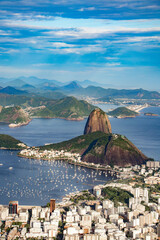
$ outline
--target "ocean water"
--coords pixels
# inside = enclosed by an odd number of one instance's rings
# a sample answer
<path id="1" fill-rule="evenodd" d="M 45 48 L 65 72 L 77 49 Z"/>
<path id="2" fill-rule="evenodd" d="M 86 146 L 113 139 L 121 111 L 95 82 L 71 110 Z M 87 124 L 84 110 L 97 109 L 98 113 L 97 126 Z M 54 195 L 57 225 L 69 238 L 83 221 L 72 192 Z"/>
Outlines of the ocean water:
<path id="1" fill-rule="evenodd" d="M 62 198 L 62 197 L 69 193 L 78 191 L 86 189 L 91 189 L 95 185 L 102 184 L 112 178 L 106 176 L 104 172 L 85 168 L 83 167 L 72 165 L 64 161 L 49 161 L 27 159 L 18 157 L 16 151 L 0 150 L 0 164 L 4 164 L 0 166 L 0 204 L 8 204 L 10 200 L 18 200 L 21 205 L 44 205 L 49 202 L 51 198 L 55 198 L 59 202 Z M 10 170 L 11 166 L 13 169 Z"/>
<path id="2" fill-rule="evenodd" d="M 79 135 L 83 134 L 84 127 L 85 125 L 86 119 L 82 121 L 69 121 L 61 119 L 42 119 L 36 118 L 38 119 L 33 119 L 28 125 L 17 128 L 9 128 L 7 124 L 0 124 L 0 131 L 1 135 L 2 133 L 10 135 L 22 141 L 28 145 L 31 146 L 38 146 L 43 145 L 46 143 L 54 143 L 64 141 L 70 139 Z"/>
<path id="3" fill-rule="evenodd" d="M 16 151 L 0 150 L 0 204 L 7 204 L 11 200 L 18 200 L 20 204 L 37 205 L 43 205 L 49 202 L 50 198 L 54 198 L 59 202 L 65 194 L 79 190 L 91 188 L 95 185 L 106 182 L 109 178 L 105 175 L 105 173 L 81 167 L 74 166 L 62 161 L 57 161 L 51 162 L 35 160 L 30 160 L 18 157 Z M 8 134 L 24 142 L 30 146 L 38 146 L 47 143 L 52 143 L 59 142 L 70 139 L 79 135 L 83 134 L 86 119 L 82 121 L 70 121 L 59 119 L 34 119 L 29 125 L 18 128 L 9 128 L 7 124 L 0 124 L 0 133 Z M 119 133 L 124 135 L 136 145 L 144 154 L 157 160 L 160 160 L 160 116 L 144 116 L 143 112 L 152 112 L 160 115 L 160 108 L 149 108 L 142 110 L 141 115 L 135 118 L 118 119 L 114 118 L 110 118 L 113 133 Z"/>

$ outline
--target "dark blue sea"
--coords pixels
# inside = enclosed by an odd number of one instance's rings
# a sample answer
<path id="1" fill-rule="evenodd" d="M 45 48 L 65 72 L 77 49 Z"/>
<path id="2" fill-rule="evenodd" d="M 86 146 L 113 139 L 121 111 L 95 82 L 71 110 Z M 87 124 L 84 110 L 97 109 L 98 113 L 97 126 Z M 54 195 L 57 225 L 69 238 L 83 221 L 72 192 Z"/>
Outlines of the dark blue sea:
<path id="1" fill-rule="evenodd" d="M 18 157 L 16 151 L 0 150 L 0 204 L 7 204 L 11 200 L 18 200 L 20 204 L 37 205 L 43 205 L 49 202 L 50 198 L 54 198 L 59 201 L 68 193 L 91 188 L 95 185 L 105 183 L 109 178 L 105 174 L 105 173 L 81 167 L 74 166 L 62 161 L 51 162 L 35 160 L 30 160 Z M 79 135 L 83 134 L 83 130 L 86 122 L 86 119 L 82 121 L 70 121 L 59 119 L 33 119 L 29 125 L 18 128 L 10 128 L 5 124 L 0 124 L 0 133 L 8 134 L 24 142 L 30 146 L 36 146 L 43 145 L 46 143 L 55 143 L 70 139 Z M 135 118 L 118 119 L 114 118 L 110 118 L 113 132 L 123 134 L 130 140 L 146 155 L 156 160 L 160 160 L 160 116 L 146 116 L 142 113 L 149 112 L 160 114 L 160 108 L 156 108 L 152 107 L 141 111 L 141 115 Z M 104 110 L 110 109 L 110 105 L 109 107 L 101 105 Z"/>

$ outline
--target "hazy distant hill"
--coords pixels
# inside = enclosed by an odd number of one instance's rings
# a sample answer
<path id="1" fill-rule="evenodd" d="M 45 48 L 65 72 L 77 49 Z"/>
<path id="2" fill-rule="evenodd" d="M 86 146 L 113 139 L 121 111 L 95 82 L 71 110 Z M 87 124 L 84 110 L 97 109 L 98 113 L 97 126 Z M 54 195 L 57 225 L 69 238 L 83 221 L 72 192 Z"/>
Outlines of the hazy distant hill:
<path id="1" fill-rule="evenodd" d="M 104 97 L 100 98 L 100 100 L 105 101 L 105 98 L 111 97 L 116 98 L 128 98 L 133 99 L 131 98 L 136 99 L 160 99 L 160 93 L 159 93 L 155 91 L 149 91 L 142 89 L 136 89 L 130 90 L 130 89 L 128 90 L 124 89 L 120 90 L 114 89 L 106 89 L 106 93 Z"/>
<path id="2" fill-rule="evenodd" d="M 111 88 L 115 87 L 111 84 L 100 83 L 93 81 L 87 80 L 81 81 L 77 81 L 76 79 L 76 82 L 80 85 L 85 88 L 89 86 L 103 87 L 106 88 L 113 87 Z"/>
<path id="3" fill-rule="evenodd" d="M 23 76 L 16 79 L 8 79 L 0 78 L 0 86 L 4 87 L 5 86 L 9 86 L 17 88 L 20 90 L 27 90 L 27 92 L 29 92 L 44 95 L 46 98 L 47 92 L 50 92 L 50 96 L 52 95 L 51 92 L 55 92 L 59 92 L 61 96 L 55 98 L 61 98 L 62 94 L 70 96 L 81 97 L 88 97 L 99 98 L 100 101 L 108 101 L 108 98 L 114 99 L 117 98 L 140 99 L 160 99 L 160 93 L 156 91 L 149 91 L 142 89 L 121 89 L 107 88 L 101 87 L 101 84 L 89 80 L 79 81 L 73 81 L 66 84 L 62 82 L 54 80 L 42 79 L 33 76 L 29 77 L 23 77 Z M 4 90 L 2 92 L 10 94 L 21 94 L 17 92 L 10 93 L 14 90 L 12 88 L 12 91 L 8 91 Z M 111 86 L 106 84 L 105 86 Z M 54 94 L 58 96 L 58 93 Z"/>
<path id="4" fill-rule="evenodd" d="M 18 87 L 21 87 L 26 84 L 28 84 L 26 82 L 20 79 L 17 79 L 10 81 L 5 84 L 7 86 L 16 87 L 14 88 Z"/>
<path id="5" fill-rule="evenodd" d="M 19 78 L 29 84 L 33 85 L 37 87 L 41 86 L 42 87 L 48 83 L 48 85 L 60 86 L 64 85 L 62 82 L 55 80 L 42 79 L 34 76 L 26 77 L 23 76 Z"/>
<path id="6" fill-rule="evenodd" d="M 42 95 L 40 96 L 45 97 L 51 99 L 61 99 L 66 97 L 66 95 L 60 92 L 56 91 L 48 91 L 46 92 L 39 93 L 39 95 Z"/>
<path id="7" fill-rule="evenodd" d="M 109 88 L 107 89 L 99 87 L 92 86 L 88 86 L 90 87 L 80 89 L 77 91 L 73 92 L 73 94 L 78 95 L 88 96 L 92 97 L 99 98 L 100 101 L 106 101 L 109 97 L 114 98 L 122 98 L 139 99 L 160 99 L 160 93 L 155 91 L 149 91 L 141 89 L 123 89 L 121 90 L 117 89 L 113 89 Z"/>
<path id="8" fill-rule="evenodd" d="M 23 84 L 25 85 L 21 86 L 22 89 L 27 90 L 34 90 L 36 87 L 30 84 Z"/>
<path id="9" fill-rule="evenodd" d="M 79 91 L 79 90 L 83 89 L 77 82 L 73 81 L 67 85 L 64 86 L 59 89 L 62 91 L 67 92 L 71 92 L 71 93 L 75 91 Z"/>
<path id="10" fill-rule="evenodd" d="M 16 89 L 10 86 L 7 86 L 7 87 L 0 89 L 0 93 L 12 95 L 16 95 L 27 94 L 27 92 L 25 91 Z"/>

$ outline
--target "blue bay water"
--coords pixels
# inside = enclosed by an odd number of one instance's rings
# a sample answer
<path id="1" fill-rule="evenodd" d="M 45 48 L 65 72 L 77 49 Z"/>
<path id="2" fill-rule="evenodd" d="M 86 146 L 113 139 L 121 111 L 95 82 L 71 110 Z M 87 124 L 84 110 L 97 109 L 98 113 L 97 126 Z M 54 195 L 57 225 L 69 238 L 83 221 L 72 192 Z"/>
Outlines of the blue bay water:
<path id="1" fill-rule="evenodd" d="M 62 198 L 62 197 L 69 193 L 86 189 L 90 189 L 95 185 L 105 183 L 110 177 L 105 176 L 105 173 L 93 170 L 78 166 L 74 166 L 63 161 L 52 161 L 52 162 L 36 160 L 32 160 L 21 158 L 17 156 L 17 151 L 0 150 L 0 204 L 7 204 L 11 200 L 18 200 L 20 204 L 31 205 L 43 205 L 49 202 L 50 198 L 54 198 L 59 202 Z M 86 120 L 82 121 L 68 121 L 60 119 L 34 119 L 29 125 L 18 128 L 10 128 L 5 124 L 0 124 L 0 133 L 8 134 L 22 141 L 31 146 L 36 146 L 43 145 L 46 143 L 59 142 L 70 139 L 76 136 L 83 134 L 83 131 Z"/>
<path id="2" fill-rule="evenodd" d="M 18 200 L 20 204 L 37 205 L 43 205 L 47 203 L 50 198 L 56 198 L 59 202 L 65 194 L 79 190 L 91 188 L 95 185 L 106 182 L 108 179 L 103 172 L 99 172 L 81 167 L 74 166 L 62 161 L 48 162 L 46 161 L 30 160 L 18 157 L 16 151 L 0 150 L 0 204 L 7 204 L 11 200 Z M 52 143 L 59 142 L 70 139 L 79 135 L 83 134 L 83 130 L 86 122 L 86 119 L 82 121 L 70 121 L 59 119 L 33 119 L 29 125 L 18 128 L 10 128 L 5 124 L 0 124 L 0 133 L 8 134 L 24 142 L 30 146 L 38 146 L 47 143 Z M 160 115 L 160 108 L 150 108 L 146 109 L 143 109 L 142 114 L 135 118 L 118 119 L 114 118 L 110 118 L 113 132 L 122 134 L 129 138 L 144 154 L 157 160 L 160 160 L 159 148 L 160 144 L 160 117 L 150 116 L 144 116 L 143 112 L 152 112 Z M 13 169 L 8 169 L 13 166 Z M 105 104 L 105 110 L 107 109 Z"/>

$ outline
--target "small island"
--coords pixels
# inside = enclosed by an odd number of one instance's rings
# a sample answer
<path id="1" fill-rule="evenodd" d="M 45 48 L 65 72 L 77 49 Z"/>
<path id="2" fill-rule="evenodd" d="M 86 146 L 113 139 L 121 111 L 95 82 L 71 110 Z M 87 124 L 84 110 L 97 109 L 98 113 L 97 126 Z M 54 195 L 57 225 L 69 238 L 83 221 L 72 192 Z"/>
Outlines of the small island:
<path id="1" fill-rule="evenodd" d="M 144 113 L 145 116 L 158 116 L 160 115 L 153 113 L 151 113 L 147 112 L 149 113 Z"/>
<path id="2" fill-rule="evenodd" d="M 138 112 L 134 111 L 131 110 L 126 107 L 119 107 L 117 108 L 112 111 L 107 112 L 108 115 L 116 118 L 132 118 L 138 116 L 139 114 Z"/>

